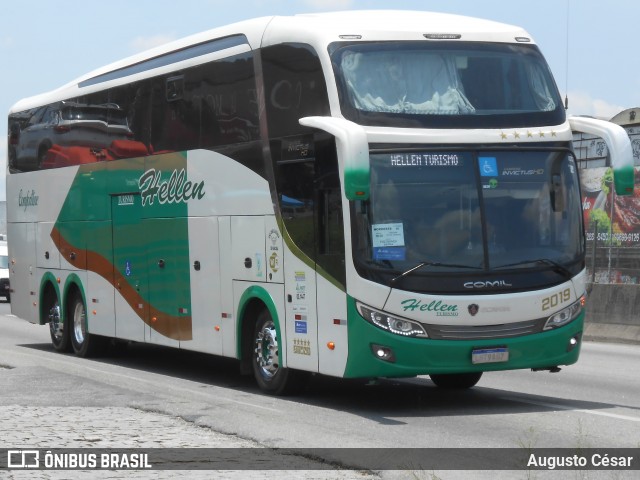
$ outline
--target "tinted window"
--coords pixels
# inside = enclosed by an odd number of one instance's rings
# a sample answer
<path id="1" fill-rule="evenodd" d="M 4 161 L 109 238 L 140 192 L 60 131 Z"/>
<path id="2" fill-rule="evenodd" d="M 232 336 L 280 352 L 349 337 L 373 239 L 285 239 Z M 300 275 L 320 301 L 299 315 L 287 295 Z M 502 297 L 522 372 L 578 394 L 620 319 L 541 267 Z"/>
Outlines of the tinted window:
<path id="1" fill-rule="evenodd" d="M 153 101 L 153 123 L 151 139 L 155 151 L 173 150 L 178 151 L 254 141 L 259 138 L 258 111 L 252 58 L 251 54 L 244 54 L 152 79 Z"/>
<path id="2" fill-rule="evenodd" d="M 11 171 L 27 171 L 43 168 L 55 168 L 107 160 L 139 157 L 162 152 L 187 150 L 235 145 L 259 140 L 258 107 L 252 54 L 248 53 L 166 75 L 145 80 L 11 115 L 9 121 L 9 162 Z M 252 156 L 250 168 L 263 174 L 264 168 L 259 155 L 260 165 L 256 165 Z M 242 158 L 246 149 L 238 148 L 238 155 Z"/>
<path id="3" fill-rule="evenodd" d="M 110 105 L 114 108 L 108 109 L 109 123 L 120 123 L 125 119 L 130 132 L 130 140 L 137 142 L 147 149 L 150 145 L 150 126 L 151 104 L 150 80 L 145 80 L 117 87 L 110 90 L 108 100 Z"/>
<path id="4" fill-rule="evenodd" d="M 332 60 L 338 83 L 342 112 L 349 120 L 366 125 L 408 127 L 471 128 L 560 125 L 565 119 L 565 112 L 555 84 L 547 65 L 535 46 L 498 44 L 474 42 L 380 42 L 376 43 L 332 44 Z"/>
<path id="5" fill-rule="evenodd" d="M 265 89 L 265 97 L 269 134 L 270 138 L 299 134 L 305 131 L 299 124 L 299 119 L 306 116 L 317 115 L 329 115 L 329 106 L 326 85 L 321 65 L 316 53 L 310 46 L 301 44 L 283 44 L 262 49 L 262 61 Z"/>

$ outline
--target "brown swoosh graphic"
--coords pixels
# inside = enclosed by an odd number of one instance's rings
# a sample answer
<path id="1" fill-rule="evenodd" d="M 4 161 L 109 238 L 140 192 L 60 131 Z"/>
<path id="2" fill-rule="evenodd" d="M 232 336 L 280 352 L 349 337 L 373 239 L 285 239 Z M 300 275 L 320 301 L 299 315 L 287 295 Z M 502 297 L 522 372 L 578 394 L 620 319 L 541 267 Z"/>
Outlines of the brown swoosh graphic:
<path id="1" fill-rule="evenodd" d="M 190 315 L 178 316 L 159 311 L 148 302 L 142 298 L 138 292 L 114 266 L 114 265 L 101 255 L 91 251 L 76 247 L 66 241 L 55 226 L 51 234 L 54 243 L 63 257 L 77 268 L 95 272 L 109 282 L 129 305 L 138 316 L 142 320 L 154 330 L 169 338 L 177 340 L 192 340 L 192 319 Z M 148 310 L 149 314 L 146 318 L 143 312 Z"/>

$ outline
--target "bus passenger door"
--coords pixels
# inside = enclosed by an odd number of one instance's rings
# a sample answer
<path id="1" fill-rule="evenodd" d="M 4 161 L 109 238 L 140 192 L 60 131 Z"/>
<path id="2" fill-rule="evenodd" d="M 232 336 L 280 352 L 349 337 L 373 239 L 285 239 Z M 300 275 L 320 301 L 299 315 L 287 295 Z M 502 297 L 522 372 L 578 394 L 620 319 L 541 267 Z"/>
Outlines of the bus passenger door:
<path id="1" fill-rule="evenodd" d="M 141 342 L 145 341 L 145 321 L 148 317 L 147 253 L 147 236 L 141 223 L 142 207 L 140 193 L 116 195 L 112 196 L 113 244 L 113 254 L 115 298 L 116 338 L 131 340 Z"/>

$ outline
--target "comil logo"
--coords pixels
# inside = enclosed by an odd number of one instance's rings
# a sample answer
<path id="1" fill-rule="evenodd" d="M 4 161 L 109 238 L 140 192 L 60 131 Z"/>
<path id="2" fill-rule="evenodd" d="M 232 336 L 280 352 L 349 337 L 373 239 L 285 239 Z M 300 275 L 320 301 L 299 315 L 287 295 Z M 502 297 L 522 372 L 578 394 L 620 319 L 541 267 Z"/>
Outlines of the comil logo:
<path id="1" fill-rule="evenodd" d="M 482 281 L 468 282 L 464 283 L 464 287 L 468 289 L 486 289 L 490 288 L 511 287 L 513 284 L 508 283 L 504 280 L 497 280 L 495 281 Z"/>

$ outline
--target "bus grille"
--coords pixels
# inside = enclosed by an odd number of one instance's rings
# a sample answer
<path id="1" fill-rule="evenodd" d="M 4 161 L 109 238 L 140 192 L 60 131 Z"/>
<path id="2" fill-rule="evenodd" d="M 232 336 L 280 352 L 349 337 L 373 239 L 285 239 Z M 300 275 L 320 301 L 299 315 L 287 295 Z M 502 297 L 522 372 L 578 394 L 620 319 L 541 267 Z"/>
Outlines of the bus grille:
<path id="1" fill-rule="evenodd" d="M 431 339 L 455 340 L 466 340 L 515 337 L 542 332 L 545 323 L 547 319 L 543 318 L 529 321 L 505 324 L 474 326 L 444 325 L 423 325 Z"/>

